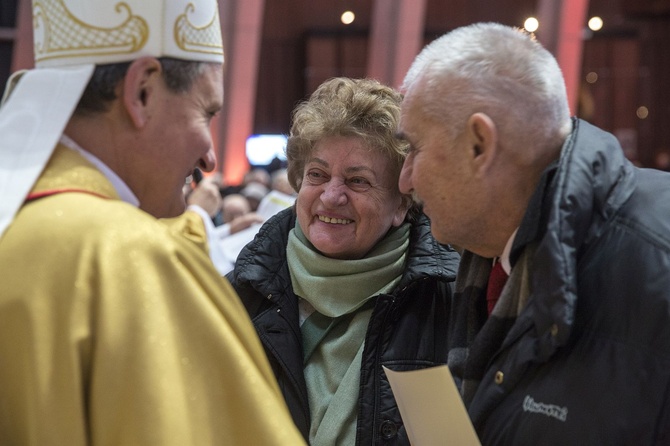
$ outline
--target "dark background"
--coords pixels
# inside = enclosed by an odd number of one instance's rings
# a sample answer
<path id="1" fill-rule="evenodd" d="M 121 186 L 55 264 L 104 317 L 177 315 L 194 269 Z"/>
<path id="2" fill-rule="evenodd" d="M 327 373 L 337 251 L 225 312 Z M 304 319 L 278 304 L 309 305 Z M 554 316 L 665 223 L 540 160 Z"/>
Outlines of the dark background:
<path id="1" fill-rule="evenodd" d="M 617 135 L 622 142 L 628 156 L 642 166 L 661 167 L 658 155 L 670 152 L 670 0 L 591 0 L 588 17 L 598 15 L 604 20 L 603 30 L 593 33 L 585 32 L 582 69 L 583 85 L 580 94 L 579 116 Z M 368 46 L 368 33 L 373 0 L 265 0 L 265 8 L 253 133 L 288 133 L 291 110 L 324 80 L 333 76 L 365 77 Z M 494 21 L 521 27 L 526 17 L 536 14 L 536 0 L 427 0 L 424 43 L 456 27 L 478 21 Z M 0 0 L 0 86 L 4 84 L 10 72 L 17 0 Z M 355 11 L 356 21 L 347 27 L 340 22 L 340 15 L 346 8 Z"/>

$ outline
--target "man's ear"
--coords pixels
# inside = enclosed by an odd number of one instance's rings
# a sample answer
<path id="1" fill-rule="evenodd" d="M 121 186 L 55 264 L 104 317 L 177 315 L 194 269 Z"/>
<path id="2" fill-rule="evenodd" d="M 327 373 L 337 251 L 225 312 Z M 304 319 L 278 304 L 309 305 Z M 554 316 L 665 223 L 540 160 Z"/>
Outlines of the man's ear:
<path id="1" fill-rule="evenodd" d="M 122 82 L 122 88 L 120 95 L 124 106 L 133 124 L 136 128 L 140 128 L 144 126 L 151 115 L 151 109 L 149 106 L 159 91 L 161 79 L 161 67 L 160 63 L 156 58 L 150 57 L 143 57 L 132 62 L 129 67 L 125 76 Z"/>
<path id="2" fill-rule="evenodd" d="M 487 171 L 494 159 L 498 146 L 498 137 L 496 125 L 489 116 L 484 113 L 478 112 L 470 116 L 467 123 L 467 130 L 468 142 L 471 146 L 472 156 L 472 160 L 477 171 Z"/>
<path id="3" fill-rule="evenodd" d="M 397 209 L 393 212 L 392 225 L 393 227 L 397 227 L 403 224 L 410 209 L 413 203 L 413 201 L 410 195 L 402 194 L 400 203 Z"/>

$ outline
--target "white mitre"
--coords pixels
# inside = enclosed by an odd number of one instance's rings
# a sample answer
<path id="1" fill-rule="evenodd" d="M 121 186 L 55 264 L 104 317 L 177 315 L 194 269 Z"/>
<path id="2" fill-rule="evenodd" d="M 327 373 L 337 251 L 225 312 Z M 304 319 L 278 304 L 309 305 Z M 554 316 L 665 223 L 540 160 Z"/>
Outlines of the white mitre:
<path id="1" fill-rule="evenodd" d="M 5 95 L 6 101 L 0 109 L 0 232 L 0 238 L 9 225 L 49 159 L 93 72 L 95 65 L 131 61 L 143 56 L 168 57 L 187 60 L 223 63 L 223 50 L 217 0 L 33 0 L 33 14 L 35 67 L 9 80 Z"/>

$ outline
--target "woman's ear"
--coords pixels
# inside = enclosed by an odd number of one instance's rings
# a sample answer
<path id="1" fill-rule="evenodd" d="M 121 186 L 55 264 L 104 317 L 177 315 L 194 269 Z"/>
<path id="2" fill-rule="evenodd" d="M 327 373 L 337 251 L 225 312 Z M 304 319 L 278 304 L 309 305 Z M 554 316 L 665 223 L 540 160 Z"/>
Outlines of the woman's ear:
<path id="1" fill-rule="evenodd" d="M 494 159 L 498 148 L 498 137 L 496 125 L 490 117 L 484 113 L 478 112 L 470 116 L 467 123 L 467 128 L 468 142 L 471 146 L 472 162 L 474 163 L 475 171 L 487 171 Z"/>
<path id="2" fill-rule="evenodd" d="M 132 62 L 128 68 L 126 75 L 121 83 L 119 95 L 126 110 L 133 124 L 136 128 L 140 128 L 144 126 L 150 117 L 152 110 L 150 106 L 156 99 L 162 85 L 160 85 L 162 73 L 162 69 L 160 63 L 156 58 L 150 57 L 143 57 Z"/>

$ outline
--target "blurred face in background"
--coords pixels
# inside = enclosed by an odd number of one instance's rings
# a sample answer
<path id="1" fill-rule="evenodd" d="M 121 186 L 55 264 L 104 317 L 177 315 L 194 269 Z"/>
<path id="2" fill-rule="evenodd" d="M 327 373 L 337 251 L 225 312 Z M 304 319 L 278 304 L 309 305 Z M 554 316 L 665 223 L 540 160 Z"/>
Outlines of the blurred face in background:
<path id="1" fill-rule="evenodd" d="M 230 222 L 236 218 L 251 212 L 251 208 L 247 198 L 239 194 L 232 194 L 223 198 L 222 203 L 222 216 L 223 222 L 227 223 Z"/>

